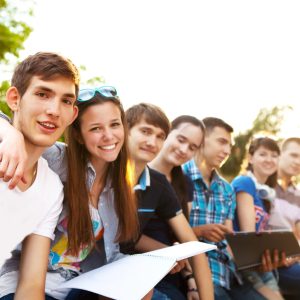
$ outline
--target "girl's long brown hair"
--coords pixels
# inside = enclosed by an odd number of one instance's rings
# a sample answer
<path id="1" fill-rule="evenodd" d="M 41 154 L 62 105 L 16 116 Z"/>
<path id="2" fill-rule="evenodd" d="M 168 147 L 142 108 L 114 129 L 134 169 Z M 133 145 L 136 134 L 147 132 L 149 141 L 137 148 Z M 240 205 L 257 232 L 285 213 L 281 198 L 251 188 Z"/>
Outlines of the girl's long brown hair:
<path id="1" fill-rule="evenodd" d="M 171 183 L 176 193 L 181 205 L 184 214 L 188 221 L 189 219 L 188 210 L 188 206 L 187 204 L 190 199 L 188 199 L 188 189 L 185 177 L 183 172 L 181 166 L 175 166 L 171 171 Z M 202 121 L 192 116 L 188 115 L 181 115 L 173 120 L 171 124 L 171 131 L 178 128 L 182 123 L 188 123 L 198 127 L 202 130 L 203 134 L 203 136 L 202 140 L 200 144 L 202 145 L 204 140 L 205 131 L 205 127 Z"/>
<path id="2" fill-rule="evenodd" d="M 89 207 L 89 190 L 87 184 L 87 166 L 89 155 L 84 144 L 80 143 L 80 125 L 81 117 L 88 107 L 110 101 L 120 109 L 122 122 L 124 129 L 124 143 L 116 160 L 110 163 L 106 176 L 111 176 L 114 193 L 114 198 L 115 208 L 118 219 L 118 232 L 116 237 L 116 241 L 121 242 L 127 241 L 137 238 L 138 228 L 137 208 L 132 185 L 129 179 L 129 155 L 127 143 L 128 132 L 126 124 L 124 110 L 118 98 L 103 98 L 100 94 L 96 93 L 92 100 L 77 103 L 79 110 L 78 118 L 75 121 L 69 128 L 66 135 L 66 139 L 68 144 L 67 150 L 68 168 L 68 179 L 66 185 L 66 197 L 68 212 L 68 252 L 76 255 L 83 246 L 95 244 Z"/>

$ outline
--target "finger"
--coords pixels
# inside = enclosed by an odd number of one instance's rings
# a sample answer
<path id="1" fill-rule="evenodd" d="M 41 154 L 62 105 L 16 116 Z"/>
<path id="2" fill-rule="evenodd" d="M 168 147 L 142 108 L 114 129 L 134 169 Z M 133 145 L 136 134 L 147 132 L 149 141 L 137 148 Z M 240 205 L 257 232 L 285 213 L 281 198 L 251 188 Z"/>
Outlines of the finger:
<path id="1" fill-rule="evenodd" d="M 27 182 L 24 176 L 24 164 L 20 163 L 17 167 L 15 171 L 11 181 L 10 180 L 9 187 L 10 189 L 14 189 L 21 180 L 25 185 Z"/>
<path id="2" fill-rule="evenodd" d="M 4 157 L 3 157 L 0 164 L 0 178 L 4 178 L 4 176 L 6 172 L 8 165 L 8 160 Z"/>
<path id="3" fill-rule="evenodd" d="M 267 265 L 266 261 L 265 252 L 262 257 L 261 264 L 261 270 L 262 272 L 266 272 L 267 270 Z"/>
<path id="4" fill-rule="evenodd" d="M 266 263 L 267 271 L 271 271 L 272 269 L 272 261 L 270 253 L 270 251 L 268 248 L 265 253 Z"/>
<path id="5" fill-rule="evenodd" d="M 12 179 L 15 173 L 17 166 L 17 162 L 14 160 L 10 159 L 10 161 L 9 161 L 7 166 L 6 169 L 5 173 L 3 177 L 3 181 L 7 182 Z"/>
<path id="6" fill-rule="evenodd" d="M 288 260 L 288 257 L 287 259 L 285 251 L 282 251 L 281 253 L 281 257 L 280 264 L 285 265 L 286 265 L 286 264 Z"/>
<path id="7" fill-rule="evenodd" d="M 227 233 L 231 233 L 234 231 L 225 225 L 223 224 L 218 224 L 219 226 L 217 227 L 221 230 L 222 234 Z"/>
<path id="8" fill-rule="evenodd" d="M 273 258 L 272 269 L 277 269 L 279 264 L 279 253 L 278 249 L 274 249 L 273 254 Z"/>

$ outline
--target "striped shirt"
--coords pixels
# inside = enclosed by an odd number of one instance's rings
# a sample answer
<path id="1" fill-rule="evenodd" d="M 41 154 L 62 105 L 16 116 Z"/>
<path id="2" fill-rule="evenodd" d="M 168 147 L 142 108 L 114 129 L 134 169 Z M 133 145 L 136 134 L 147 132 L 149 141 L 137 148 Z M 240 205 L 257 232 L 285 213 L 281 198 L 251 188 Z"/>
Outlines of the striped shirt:
<path id="1" fill-rule="evenodd" d="M 211 185 L 208 187 L 205 182 L 201 173 L 194 160 L 192 160 L 183 165 L 183 170 L 192 180 L 194 184 L 194 193 L 191 212 L 190 215 L 190 223 L 192 227 L 207 224 L 224 224 L 225 220 L 233 220 L 236 205 L 235 194 L 230 184 L 218 175 L 217 171 L 213 171 L 212 176 Z M 218 243 L 208 242 L 214 244 L 219 248 L 215 251 L 211 251 L 207 253 L 212 274 L 212 277 L 214 284 L 230 289 L 230 274 L 231 270 L 235 274 L 236 270 L 232 259 L 227 250 L 227 242 L 224 240 Z"/>

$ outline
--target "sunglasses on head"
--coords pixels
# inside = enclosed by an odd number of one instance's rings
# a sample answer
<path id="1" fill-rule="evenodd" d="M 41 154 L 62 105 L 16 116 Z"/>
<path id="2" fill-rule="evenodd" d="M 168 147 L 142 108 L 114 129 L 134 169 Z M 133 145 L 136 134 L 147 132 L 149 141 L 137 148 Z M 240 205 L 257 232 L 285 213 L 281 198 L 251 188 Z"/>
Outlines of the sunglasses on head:
<path id="1" fill-rule="evenodd" d="M 102 87 L 93 88 L 81 89 L 79 92 L 78 96 L 77 101 L 82 102 L 88 101 L 92 99 L 95 95 L 97 93 L 99 93 L 102 97 L 106 98 L 115 99 L 118 97 L 117 94 L 117 92 L 115 88 L 111 86 L 100 86 Z"/>

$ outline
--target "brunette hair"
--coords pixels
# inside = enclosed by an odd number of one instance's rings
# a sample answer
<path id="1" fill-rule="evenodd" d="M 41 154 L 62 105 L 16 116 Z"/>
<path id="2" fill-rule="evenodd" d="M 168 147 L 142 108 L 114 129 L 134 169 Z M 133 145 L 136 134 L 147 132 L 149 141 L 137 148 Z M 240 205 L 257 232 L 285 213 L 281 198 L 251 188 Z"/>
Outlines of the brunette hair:
<path id="1" fill-rule="evenodd" d="M 175 166 L 171 171 L 171 183 L 176 193 L 181 205 L 183 212 L 187 219 L 188 220 L 189 220 L 188 211 L 188 206 L 187 204 L 190 199 L 188 199 L 188 194 L 187 185 L 184 173 L 183 172 L 181 166 Z M 205 127 L 204 123 L 200 120 L 192 116 L 186 115 L 181 115 L 173 120 L 171 124 L 171 131 L 178 128 L 181 124 L 186 123 L 187 123 L 191 124 L 200 128 L 203 133 L 203 135 L 202 140 L 200 144 L 203 145 L 205 132 Z"/>
<path id="2" fill-rule="evenodd" d="M 228 133 L 232 133 L 233 132 L 233 128 L 227 123 L 221 119 L 213 117 L 207 117 L 202 120 L 205 126 L 206 130 L 206 134 L 210 134 L 215 127 L 219 127 L 225 129 Z"/>
<path id="3" fill-rule="evenodd" d="M 87 166 L 89 154 L 84 144 L 80 143 L 79 138 L 81 134 L 80 127 L 81 117 L 88 107 L 95 105 L 102 104 L 109 101 L 118 107 L 121 113 L 121 118 L 124 128 L 124 143 L 116 160 L 110 163 L 106 177 L 109 175 L 112 180 L 112 187 L 114 191 L 114 200 L 115 208 L 118 219 L 118 231 L 116 241 L 121 242 L 128 241 L 136 238 L 138 233 L 138 227 L 137 208 L 132 184 L 129 177 L 130 169 L 127 142 L 128 132 L 125 119 L 125 114 L 121 103 L 118 98 L 105 98 L 97 93 L 90 101 L 81 102 L 77 101 L 79 112 L 78 117 L 73 124 L 69 127 L 66 135 L 68 144 L 67 150 L 68 164 L 68 180 L 66 186 L 67 205 L 69 210 L 68 229 L 68 251 L 71 253 L 77 253 L 83 245 L 87 245 L 94 244 L 94 237 L 89 209 L 89 191 L 87 185 Z"/>
<path id="4" fill-rule="evenodd" d="M 248 152 L 251 156 L 252 155 L 261 147 L 263 147 L 271 151 L 277 152 L 279 156 L 280 154 L 280 150 L 278 145 L 276 141 L 268 137 L 260 137 L 262 138 L 257 138 L 251 141 Z M 268 178 L 266 182 L 267 185 L 273 188 L 276 186 L 277 182 L 277 171 L 268 177 Z M 252 171 L 253 173 L 253 167 L 252 165 L 249 161 L 246 169 Z"/>
<path id="5" fill-rule="evenodd" d="M 78 70 L 74 64 L 68 59 L 58 54 L 50 52 L 39 52 L 35 54 L 30 56 L 29 56 L 18 65 L 15 69 L 12 77 L 11 84 L 12 86 L 16 87 L 21 97 L 23 96 L 27 89 L 33 76 L 39 76 L 43 80 L 47 81 L 60 76 L 69 79 L 74 83 L 76 96 L 77 98 L 79 87 L 79 74 Z"/>
<path id="6" fill-rule="evenodd" d="M 141 121 L 143 119 L 148 123 L 154 126 L 161 128 L 164 131 L 166 138 L 170 130 L 170 123 L 166 115 L 159 107 L 152 104 L 146 103 L 140 103 L 129 108 L 126 112 L 126 118 L 129 129 L 130 129 L 135 125 Z"/>

